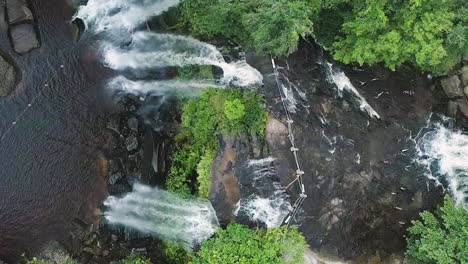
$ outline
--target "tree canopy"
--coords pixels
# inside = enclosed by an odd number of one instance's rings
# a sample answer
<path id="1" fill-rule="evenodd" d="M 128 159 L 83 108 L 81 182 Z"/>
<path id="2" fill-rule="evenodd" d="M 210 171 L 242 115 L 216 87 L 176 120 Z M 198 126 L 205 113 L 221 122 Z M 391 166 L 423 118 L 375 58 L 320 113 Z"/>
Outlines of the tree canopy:
<path id="1" fill-rule="evenodd" d="M 468 211 L 460 206 L 456 208 L 448 194 L 445 198 L 443 208 L 442 206 L 436 215 L 426 211 L 420 214 L 422 221 L 413 221 L 412 225 L 409 229 L 408 245 L 406 255 L 408 263 L 413 264 L 441 264 L 464 263 L 468 263 Z"/>
<path id="2" fill-rule="evenodd" d="M 253 229 L 237 224 L 229 224 L 225 230 L 218 230 L 214 237 L 202 243 L 200 251 L 196 253 L 195 259 L 190 264 L 293 264 L 304 263 L 303 255 L 304 251 L 307 246 L 303 236 L 294 228 L 289 230 L 285 227 L 269 229 Z"/>
<path id="3" fill-rule="evenodd" d="M 418 66 L 423 70 L 434 72 L 445 72 L 462 58 L 468 56 L 467 38 L 468 1 L 462 0 L 365 0 L 361 1 L 339 0 L 185 0 L 182 7 L 183 19 L 190 27 L 191 32 L 197 36 L 210 37 L 221 35 L 258 52 L 280 56 L 287 55 L 295 51 L 301 36 L 313 36 L 330 50 L 336 59 L 345 63 L 356 62 L 360 64 L 374 64 L 382 61 L 392 70 L 405 62 L 410 62 Z"/>

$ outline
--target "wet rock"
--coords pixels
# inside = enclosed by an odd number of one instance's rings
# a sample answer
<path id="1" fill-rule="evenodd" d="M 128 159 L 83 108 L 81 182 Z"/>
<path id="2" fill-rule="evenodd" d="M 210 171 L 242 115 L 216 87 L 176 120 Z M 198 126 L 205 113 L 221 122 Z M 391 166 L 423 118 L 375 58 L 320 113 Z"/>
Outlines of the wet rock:
<path id="1" fill-rule="evenodd" d="M 32 22 L 34 19 L 33 15 L 31 11 L 28 7 L 26 1 L 27 0 L 7 0 L 6 3 L 8 18 L 9 25 L 14 24 L 28 22 Z"/>
<path id="2" fill-rule="evenodd" d="M 467 65 L 463 67 L 460 72 L 461 74 L 461 80 L 463 84 L 463 85 L 468 86 L 468 65 Z M 467 94 L 468 95 L 467 93 L 464 94 Z"/>
<path id="3" fill-rule="evenodd" d="M 111 185 L 113 185 L 118 181 L 123 178 L 123 174 L 119 172 L 115 173 L 114 173 L 110 175 L 108 179 L 108 183 Z"/>
<path id="4" fill-rule="evenodd" d="M 110 195 L 119 195 L 128 192 L 132 191 L 131 190 L 130 186 L 129 186 L 125 184 L 116 184 L 108 187 L 108 191 Z"/>
<path id="5" fill-rule="evenodd" d="M 447 106 L 447 115 L 451 117 L 456 117 L 456 116 L 458 109 L 458 103 L 455 101 L 450 101 Z"/>
<path id="6" fill-rule="evenodd" d="M 47 246 L 39 255 L 38 258 L 44 261 L 42 262 L 44 263 L 66 263 L 71 259 L 64 247 L 59 243 L 56 241 L 51 241 Z"/>
<path id="7" fill-rule="evenodd" d="M 82 249 L 84 250 L 82 251 L 87 252 L 93 255 L 100 256 L 102 254 L 102 250 L 100 248 L 96 247 L 86 247 Z"/>
<path id="8" fill-rule="evenodd" d="M 448 77 L 441 80 L 441 85 L 445 94 L 450 98 L 456 98 L 461 97 L 463 96 L 463 92 L 461 88 L 461 83 L 459 78 L 456 74 L 452 76 Z"/>
<path id="9" fill-rule="evenodd" d="M 132 117 L 128 119 L 127 124 L 130 129 L 135 132 L 138 132 L 138 119 L 136 117 Z"/>
<path id="10" fill-rule="evenodd" d="M 15 52 L 22 54 L 29 52 L 32 50 L 40 47 L 39 41 L 35 32 L 33 24 L 22 24 L 18 25 L 10 26 L 10 33 L 11 39 Z"/>
<path id="11" fill-rule="evenodd" d="M 468 100 L 464 99 L 466 100 L 460 100 L 458 103 L 458 109 L 463 119 L 468 120 Z"/>
<path id="12" fill-rule="evenodd" d="M 0 96 L 6 96 L 8 95 L 15 89 L 17 80 L 16 79 L 17 71 L 13 65 L 12 65 L 8 62 L 1 56 L 0 57 Z"/>
<path id="13" fill-rule="evenodd" d="M 125 140 L 126 149 L 130 152 L 136 150 L 138 147 L 138 139 L 136 135 L 132 134 L 130 134 Z"/>

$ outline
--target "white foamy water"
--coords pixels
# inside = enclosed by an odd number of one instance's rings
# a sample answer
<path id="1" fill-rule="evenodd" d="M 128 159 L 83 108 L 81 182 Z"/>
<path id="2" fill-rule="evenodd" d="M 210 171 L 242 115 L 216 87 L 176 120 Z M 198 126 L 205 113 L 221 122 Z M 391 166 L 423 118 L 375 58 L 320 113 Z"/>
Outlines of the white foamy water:
<path id="1" fill-rule="evenodd" d="M 178 0 L 89 0 L 86 5 L 80 7 L 75 17 L 77 17 L 83 20 L 87 28 L 96 32 L 119 30 L 123 29 L 128 30 L 132 30 L 154 16 L 157 16 L 168 10 L 170 7 L 178 5 L 180 1 Z"/>
<path id="2" fill-rule="evenodd" d="M 153 188 L 139 184 L 135 184 L 133 192 L 127 194 L 121 198 L 111 196 L 103 203 L 109 208 L 105 213 L 105 217 L 111 224 L 122 225 L 128 228 L 147 234 L 153 235 L 159 238 L 175 242 L 187 247 L 192 248 L 212 236 L 219 226 L 218 220 L 215 212 L 210 202 L 205 200 L 184 199 L 172 193 L 157 188 Z"/>
<path id="3" fill-rule="evenodd" d="M 262 223 L 268 228 L 279 227 L 292 209 L 292 207 L 289 201 L 289 196 L 279 182 L 275 179 L 276 173 L 271 163 L 275 160 L 273 157 L 269 157 L 262 159 L 250 160 L 247 167 L 251 167 L 252 181 L 252 186 L 261 190 L 272 190 L 269 194 L 263 194 L 260 190 L 259 194 L 253 194 L 240 200 L 238 208 L 236 210 L 235 214 L 247 216 L 252 221 Z"/>
<path id="4" fill-rule="evenodd" d="M 108 81 L 108 87 L 112 89 L 125 92 L 125 93 L 136 94 L 148 93 L 165 95 L 166 94 L 179 94 L 187 97 L 196 96 L 200 94 L 201 89 L 208 87 L 218 87 L 211 82 L 207 81 L 182 81 L 172 80 L 150 81 L 133 81 L 128 79 L 123 76 L 118 76 Z"/>
<path id="5" fill-rule="evenodd" d="M 350 80 L 343 71 L 339 70 L 334 70 L 332 64 L 328 62 L 325 62 L 325 66 L 327 70 L 327 75 L 329 82 L 334 83 L 337 87 L 341 97 L 343 90 L 347 90 L 353 94 L 357 97 L 360 105 L 360 109 L 366 113 L 372 118 L 380 119 L 380 115 L 370 106 L 366 100 L 352 84 Z"/>
<path id="6" fill-rule="evenodd" d="M 123 47 L 117 46 L 112 42 L 105 42 L 102 46 L 105 64 L 109 67 L 116 70 L 137 69 L 147 69 L 171 66 L 176 66 L 181 67 L 191 65 L 214 65 L 223 69 L 223 77 L 222 82 L 226 84 L 233 84 L 239 86 L 248 86 L 262 83 L 263 77 L 260 72 L 249 65 L 243 60 L 230 63 L 226 63 L 221 53 L 217 50 L 215 46 L 188 37 L 170 34 L 162 34 L 144 31 L 133 33 L 131 40 L 131 44 Z"/>
<path id="7" fill-rule="evenodd" d="M 440 123 L 430 123 L 428 127 L 428 131 L 418 135 L 416 139 L 418 154 L 419 157 L 417 161 L 428 168 L 428 177 L 435 180 L 439 183 L 444 180 L 447 182 L 449 190 L 452 192 L 458 204 L 463 204 L 466 208 L 468 205 L 468 135 L 462 133 L 445 127 Z"/>

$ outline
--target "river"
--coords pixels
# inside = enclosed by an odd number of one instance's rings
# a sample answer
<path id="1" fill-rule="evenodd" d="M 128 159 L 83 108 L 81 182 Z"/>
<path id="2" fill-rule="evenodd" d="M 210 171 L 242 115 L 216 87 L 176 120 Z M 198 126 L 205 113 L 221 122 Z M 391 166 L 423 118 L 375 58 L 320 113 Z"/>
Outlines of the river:
<path id="1" fill-rule="evenodd" d="M 40 93 L 43 93 L 0 143 L 0 259 L 8 261 L 24 252 L 34 252 L 46 241 L 52 239 L 61 239 L 67 232 L 71 221 L 76 218 L 86 221 L 91 221 L 94 210 L 102 201 L 106 192 L 104 178 L 99 176 L 106 162 L 99 162 L 100 150 L 95 146 L 102 146 L 104 121 L 100 90 L 102 76 L 98 67 L 94 63 L 95 53 L 87 47 L 87 41 L 77 42 L 73 40 L 69 25 L 69 20 L 75 12 L 64 0 L 37 0 L 31 2 L 36 16 L 42 47 L 22 56 L 14 54 L 5 31 L 0 32 L 0 49 L 12 55 L 22 70 L 23 80 L 18 89 L 12 96 L 0 99 L 0 131 L 2 135 L 33 98 Z"/>

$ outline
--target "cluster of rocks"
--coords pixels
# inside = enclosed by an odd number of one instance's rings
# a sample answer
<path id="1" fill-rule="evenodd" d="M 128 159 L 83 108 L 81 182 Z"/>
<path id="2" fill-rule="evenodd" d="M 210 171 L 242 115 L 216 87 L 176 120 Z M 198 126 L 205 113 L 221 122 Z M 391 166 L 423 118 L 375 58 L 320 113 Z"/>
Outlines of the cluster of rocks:
<path id="1" fill-rule="evenodd" d="M 122 97 L 118 96 L 114 105 L 117 109 L 108 117 L 107 126 L 110 135 L 106 150 L 109 164 L 107 177 L 108 191 L 110 195 L 123 195 L 132 190 L 133 183 L 137 181 L 147 184 L 161 185 L 167 172 L 167 160 L 171 137 L 171 129 L 155 131 L 153 127 L 166 127 L 160 123 L 144 122 L 144 115 L 154 116 L 151 120 L 164 123 L 164 118 L 172 118 L 171 110 L 163 107 L 149 110 L 147 106 L 153 105 L 157 98 L 150 95 L 143 97 L 131 95 L 126 95 Z M 102 218 L 99 224 L 87 224 L 77 219 L 73 222 L 71 230 L 66 241 L 61 242 L 73 258 L 81 263 L 108 263 L 122 259 L 134 252 L 155 259 L 159 259 L 161 242 L 147 235 L 135 234 L 118 227 L 111 227 L 106 224 L 106 220 Z M 174 123 L 173 119 L 168 123 Z"/>
<path id="2" fill-rule="evenodd" d="M 26 1 L 27 0 L 6 0 L 6 4 L 6 8 L 2 8 L 2 4 L 0 2 L 0 12 L 6 12 L 6 16 L 8 24 L 10 38 L 14 49 L 16 53 L 22 54 L 26 53 L 32 50 L 40 47 L 40 44 L 38 34 L 35 28 L 34 16 Z"/>
<path id="3" fill-rule="evenodd" d="M 448 115 L 457 119 L 457 124 L 461 127 L 468 128 L 468 66 L 464 66 L 461 70 L 440 80 L 439 84 L 442 90 L 449 100 L 447 107 L 447 115 Z"/>
<path id="4" fill-rule="evenodd" d="M 68 252 L 71 257 L 80 263 L 101 263 L 105 264 L 123 259 L 132 253 L 138 253 L 144 256 L 150 256 L 150 252 L 154 251 L 153 249 L 158 242 L 148 236 L 135 236 L 118 229 L 111 230 L 103 224 L 99 225 L 88 225 L 76 219 L 73 224 L 67 241 L 60 242 L 64 249 L 63 253 Z M 43 256 L 49 250 L 48 246 L 39 256 Z"/>

